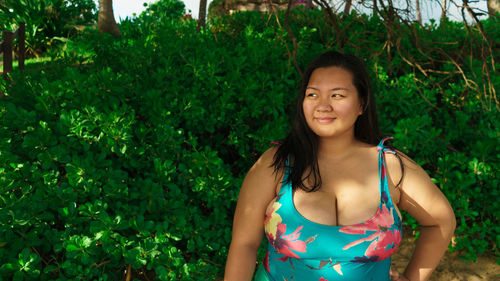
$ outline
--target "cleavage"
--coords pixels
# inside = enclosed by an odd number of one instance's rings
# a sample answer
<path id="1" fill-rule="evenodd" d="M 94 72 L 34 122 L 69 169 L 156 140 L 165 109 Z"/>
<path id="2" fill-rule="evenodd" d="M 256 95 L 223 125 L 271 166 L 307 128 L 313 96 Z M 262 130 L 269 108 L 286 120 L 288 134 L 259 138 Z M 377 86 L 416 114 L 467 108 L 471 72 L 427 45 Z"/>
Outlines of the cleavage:
<path id="1" fill-rule="evenodd" d="M 306 192 L 302 190 L 296 190 L 293 194 L 293 203 L 298 213 L 311 222 L 323 225 L 337 226 L 342 225 L 351 225 L 361 223 L 373 217 L 379 208 L 380 202 L 380 196 L 378 186 L 370 184 L 367 186 L 351 180 L 352 181 L 337 181 L 336 187 L 325 185 L 316 192 Z"/>

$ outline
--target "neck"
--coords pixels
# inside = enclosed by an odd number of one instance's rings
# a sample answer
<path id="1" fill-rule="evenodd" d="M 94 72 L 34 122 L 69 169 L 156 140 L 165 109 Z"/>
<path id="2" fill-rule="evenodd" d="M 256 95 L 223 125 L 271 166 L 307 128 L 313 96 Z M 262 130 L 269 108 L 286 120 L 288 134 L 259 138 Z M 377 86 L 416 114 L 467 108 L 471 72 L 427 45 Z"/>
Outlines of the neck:
<path id="1" fill-rule="evenodd" d="M 319 138 L 318 143 L 318 158 L 327 158 L 333 160 L 343 159 L 348 156 L 352 154 L 355 150 L 361 143 L 353 136 L 340 137 L 330 138 Z"/>

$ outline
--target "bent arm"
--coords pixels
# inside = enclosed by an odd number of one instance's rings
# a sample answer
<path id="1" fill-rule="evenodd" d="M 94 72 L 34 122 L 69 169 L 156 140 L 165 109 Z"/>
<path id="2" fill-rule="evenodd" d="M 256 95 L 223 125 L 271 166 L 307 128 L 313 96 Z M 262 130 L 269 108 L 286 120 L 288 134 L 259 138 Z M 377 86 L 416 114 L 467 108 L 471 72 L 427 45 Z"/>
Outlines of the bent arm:
<path id="1" fill-rule="evenodd" d="M 273 172 L 273 168 L 270 167 L 275 153 L 275 148 L 271 148 L 263 154 L 250 170 L 244 180 L 240 192 L 234 216 L 232 237 L 225 269 L 225 281 L 251 281 L 255 269 L 257 252 L 263 238 L 265 214 L 267 206 L 273 199 L 276 195 L 276 188 L 280 180 Z"/>
<path id="2" fill-rule="evenodd" d="M 422 226 L 415 250 L 403 275 L 411 281 L 423 281 L 428 279 L 440 261 L 447 249 L 456 226 L 456 220 L 453 210 L 445 196 L 431 180 L 427 174 L 420 166 L 406 159 L 405 164 L 405 176 L 401 188 L 401 193 L 399 207 L 406 211 L 416 219 Z"/>

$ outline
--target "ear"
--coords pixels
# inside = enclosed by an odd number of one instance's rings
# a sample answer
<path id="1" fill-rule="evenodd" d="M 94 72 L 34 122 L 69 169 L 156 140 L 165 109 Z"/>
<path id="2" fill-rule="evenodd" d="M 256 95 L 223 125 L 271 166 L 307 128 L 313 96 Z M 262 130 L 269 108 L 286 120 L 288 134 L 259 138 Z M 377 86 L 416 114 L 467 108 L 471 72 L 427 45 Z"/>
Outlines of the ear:
<path id="1" fill-rule="evenodd" d="M 365 109 L 364 102 L 360 103 L 359 107 L 358 116 L 362 115 L 364 113 Z"/>

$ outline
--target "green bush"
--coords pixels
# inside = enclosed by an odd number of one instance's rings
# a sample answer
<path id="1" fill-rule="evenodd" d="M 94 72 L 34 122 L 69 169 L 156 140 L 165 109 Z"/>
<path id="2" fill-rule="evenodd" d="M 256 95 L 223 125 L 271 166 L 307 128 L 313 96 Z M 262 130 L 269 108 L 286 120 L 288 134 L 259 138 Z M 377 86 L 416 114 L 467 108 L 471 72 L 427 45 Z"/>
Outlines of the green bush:
<path id="1" fill-rule="evenodd" d="M 136 17 L 128 18 L 128 17 L 121 21 L 120 28 L 126 33 L 128 38 L 136 38 L 144 36 L 151 36 L 151 32 L 158 29 L 160 25 L 164 25 L 167 21 L 171 23 L 179 21 L 185 15 L 185 6 L 183 2 L 179 0 L 159 0 L 159 1 L 152 3 L 147 6 L 146 10 Z"/>
<path id="2" fill-rule="evenodd" d="M 122 280 L 130 264 L 133 278 L 167 280 L 213 280 L 221 277 L 231 235 L 232 217 L 239 188 L 245 173 L 270 142 L 284 137 L 288 130 L 299 78 L 285 47 L 293 48 L 289 36 L 263 13 L 241 13 L 212 20 L 210 26 L 197 33 L 195 20 L 180 20 L 180 5 L 173 5 L 179 8 L 175 17 L 156 17 L 146 13 L 121 25 L 123 36 L 119 39 L 92 31 L 70 41 L 62 52 L 43 68 L 28 68 L 24 74 L 16 72 L 2 86 L 6 96 L 0 102 L 0 278 L 19 280 Z M 458 219 L 455 248 L 472 260 L 478 253 L 497 252 L 499 204 L 494 200 L 498 194 L 499 118 L 498 110 L 484 110 L 480 97 L 467 93 L 464 83 L 459 77 L 443 84 L 444 94 L 434 84 L 414 73 L 396 55 L 393 66 L 361 46 L 349 45 L 345 49 L 365 58 L 374 82 L 381 125 L 384 131 L 395 136 L 395 145 L 405 151 L 427 170 L 452 203 Z M 297 61 L 302 66 L 330 45 L 333 36 L 321 23 L 321 12 L 293 11 L 291 24 L 299 46 Z M 369 40 L 375 49 L 383 47 L 380 19 L 354 16 L 347 19 L 343 28 L 368 31 L 359 36 L 349 33 L 353 41 Z M 405 218 L 406 225 L 418 227 L 413 219 Z M 449 30 L 463 34 L 463 30 L 450 24 Z"/>
<path id="3" fill-rule="evenodd" d="M 0 3 L 0 30 L 14 30 L 19 26 L 19 22 L 26 22 L 26 45 L 29 55 L 34 55 L 39 56 L 51 46 L 66 38 L 74 36 L 85 27 L 95 22 L 97 18 L 95 13 L 96 9 L 94 0 L 79 0 L 75 1 L 59 0 L 5 0 Z"/>
<path id="4" fill-rule="evenodd" d="M 392 132 L 395 146 L 406 152 L 430 174 L 433 180 L 446 196 L 454 209 L 457 220 L 457 225 L 454 250 L 462 251 L 466 259 L 475 260 L 477 254 L 489 252 L 498 252 L 496 237 L 500 234 L 498 222 L 500 204 L 495 200 L 499 193 L 499 182 L 496 171 L 500 168 L 498 158 L 500 151 L 498 145 L 500 121 L 498 111 L 484 111 L 479 100 L 469 99 L 467 107 L 459 108 L 451 102 L 438 107 L 436 103 L 436 90 L 432 89 L 430 83 L 418 85 L 414 83 L 413 75 L 406 75 L 397 79 L 377 81 L 378 107 L 388 109 L 381 112 L 381 122 L 385 132 Z M 419 226 L 413 218 L 405 214 L 405 224 L 415 229 Z M 450 84 L 448 94 L 454 95 L 461 90 L 461 86 Z"/>

